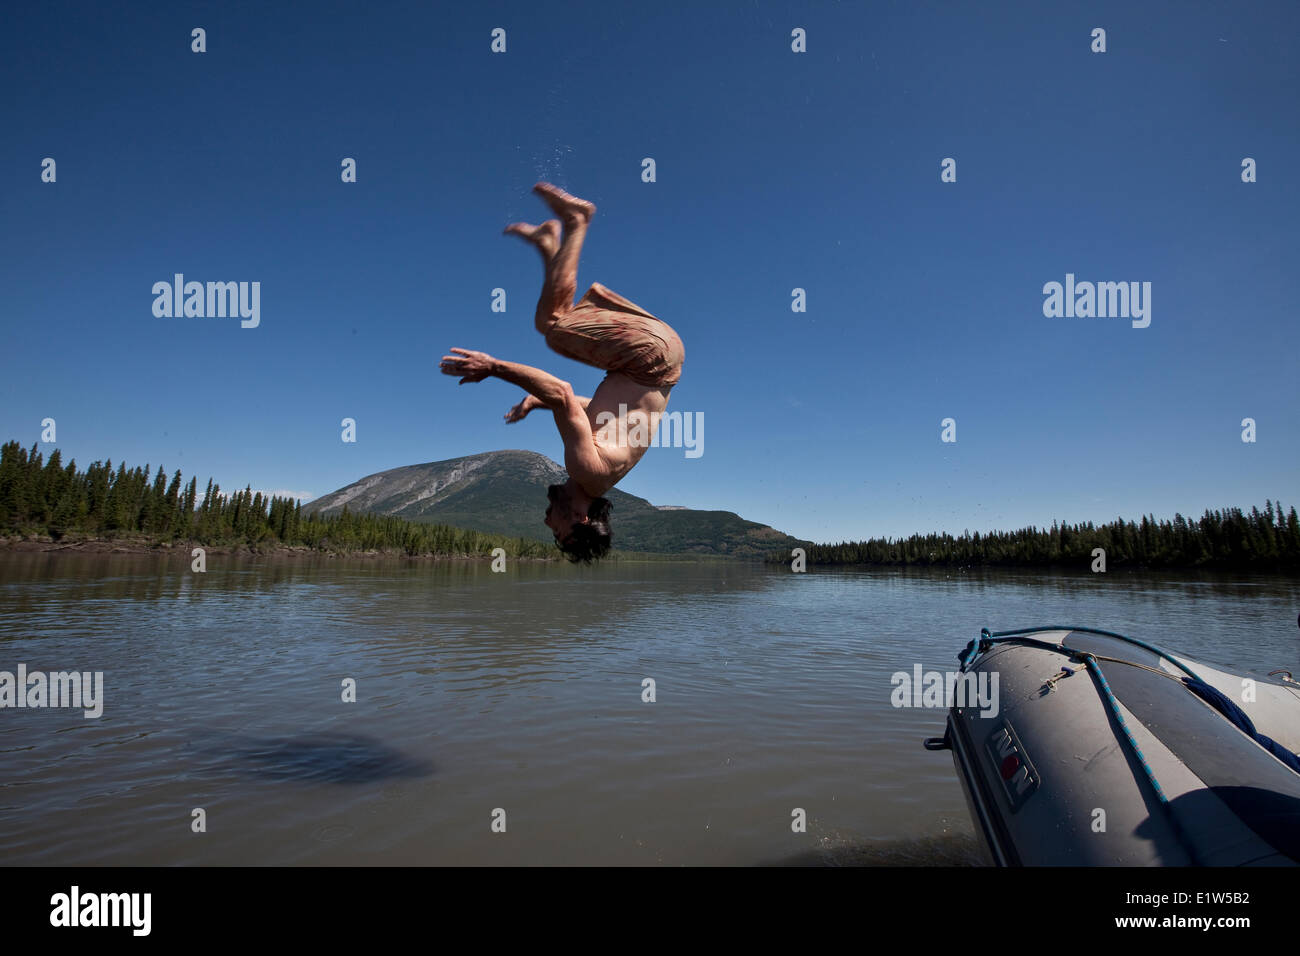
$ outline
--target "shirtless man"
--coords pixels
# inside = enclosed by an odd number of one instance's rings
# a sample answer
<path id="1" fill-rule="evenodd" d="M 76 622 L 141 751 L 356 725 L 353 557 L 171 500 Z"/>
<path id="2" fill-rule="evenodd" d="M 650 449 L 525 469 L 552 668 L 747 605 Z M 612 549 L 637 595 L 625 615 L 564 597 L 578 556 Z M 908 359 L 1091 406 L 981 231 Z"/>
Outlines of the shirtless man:
<path id="1" fill-rule="evenodd" d="M 538 368 L 500 360 L 481 352 L 455 348 L 440 361 L 443 373 L 460 377 L 460 385 L 494 376 L 524 388 L 529 394 L 505 415 L 507 424 L 519 421 L 536 408 L 550 409 L 565 446 L 566 483 L 548 486 L 549 505 L 544 520 L 569 560 L 589 562 L 604 555 L 610 547 L 609 502 L 603 495 L 627 474 L 645 453 L 680 374 L 685 352 L 681 340 L 671 326 L 596 282 L 575 305 L 579 255 L 595 206 L 545 182 L 533 187 L 558 218 L 536 225 L 515 222 L 504 231 L 527 240 L 539 250 L 545 263 L 545 277 L 534 324 L 553 351 L 607 372 L 591 399 L 577 396 L 570 384 Z"/>

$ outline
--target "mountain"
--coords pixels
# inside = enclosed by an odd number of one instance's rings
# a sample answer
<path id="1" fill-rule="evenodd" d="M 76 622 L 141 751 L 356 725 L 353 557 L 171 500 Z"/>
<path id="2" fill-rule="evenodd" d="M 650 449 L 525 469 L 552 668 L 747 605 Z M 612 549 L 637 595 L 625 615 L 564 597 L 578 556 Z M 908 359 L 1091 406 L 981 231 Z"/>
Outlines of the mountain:
<path id="1" fill-rule="evenodd" d="M 547 504 L 546 487 L 567 480 L 564 469 L 546 456 L 526 450 L 502 450 L 443 461 L 405 466 L 377 473 L 303 505 L 303 513 L 335 514 L 346 504 L 350 511 L 394 515 L 413 521 L 444 524 L 462 528 L 550 542 L 551 534 L 542 521 Z M 795 538 L 727 511 L 703 511 L 672 506 L 664 510 L 639 497 L 612 488 L 607 495 L 613 506 L 612 521 L 615 548 L 626 551 L 752 556 L 800 544 Z"/>

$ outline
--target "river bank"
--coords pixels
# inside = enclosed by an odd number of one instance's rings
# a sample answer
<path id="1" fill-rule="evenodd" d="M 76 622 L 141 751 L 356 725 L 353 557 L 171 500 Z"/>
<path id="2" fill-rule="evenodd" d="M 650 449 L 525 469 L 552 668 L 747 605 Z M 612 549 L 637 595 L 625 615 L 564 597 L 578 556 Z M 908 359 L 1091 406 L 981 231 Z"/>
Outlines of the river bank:
<path id="1" fill-rule="evenodd" d="M 400 549 L 360 550 L 327 549 L 269 543 L 252 545 L 242 544 L 205 544 L 196 540 L 163 542 L 144 536 L 129 536 L 109 538 L 67 535 L 57 539 L 47 535 L 0 537 L 0 552 L 37 553 L 178 555 L 189 558 L 194 548 L 203 548 L 207 554 L 266 557 L 274 559 L 313 558 L 405 558 L 413 560 L 428 560 L 477 561 L 490 558 L 492 554 L 409 554 Z M 557 559 L 549 557 L 512 557 L 508 560 L 546 563 Z"/>
<path id="2" fill-rule="evenodd" d="M 478 562 L 492 559 L 491 551 L 480 553 L 433 553 L 409 554 L 401 549 L 358 550 L 315 548 L 303 545 L 286 545 L 276 542 L 255 544 L 205 544 L 196 540 L 161 541 L 142 535 L 113 537 L 109 538 L 70 534 L 57 538 L 38 534 L 0 536 L 0 553 L 50 553 L 120 555 L 163 555 L 190 558 L 194 548 L 203 548 L 208 555 L 230 555 L 238 557 L 263 557 L 275 560 L 334 558 L 397 559 L 428 561 Z M 651 561 L 691 563 L 734 562 L 741 560 L 729 555 L 673 554 L 621 551 L 615 549 L 604 561 Z M 553 556 L 507 556 L 507 561 L 539 564 L 563 563 L 557 551 Z"/>

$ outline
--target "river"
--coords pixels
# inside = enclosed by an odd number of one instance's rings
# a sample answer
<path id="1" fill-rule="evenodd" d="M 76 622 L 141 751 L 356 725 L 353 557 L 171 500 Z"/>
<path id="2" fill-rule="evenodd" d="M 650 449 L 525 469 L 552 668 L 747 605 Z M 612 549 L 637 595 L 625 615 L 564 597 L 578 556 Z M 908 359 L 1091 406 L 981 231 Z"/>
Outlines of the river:
<path id="1" fill-rule="evenodd" d="M 744 563 L 624 562 L 589 568 L 527 562 L 494 574 L 487 563 L 324 558 L 291 560 L 210 555 L 203 574 L 178 557 L 0 553 L 0 670 L 103 672 L 102 716 L 70 708 L 0 708 L 0 860 L 7 864 L 745 865 L 977 864 L 983 861 L 948 754 L 924 751 L 922 738 L 943 733 L 943 710 L 891 707 L 894 672 L 955 669 L 957 651 L 984 626 L 1084 625 L 1120 631 L 1204 661 L 1255 672 L 1297 667 L 1300 581 L 1207 574 L 1080 574 L 1020 571 L 812 570 L 805 574 Z M 355 701 L 345 701 L 345 682 L 355 682 Z"/>

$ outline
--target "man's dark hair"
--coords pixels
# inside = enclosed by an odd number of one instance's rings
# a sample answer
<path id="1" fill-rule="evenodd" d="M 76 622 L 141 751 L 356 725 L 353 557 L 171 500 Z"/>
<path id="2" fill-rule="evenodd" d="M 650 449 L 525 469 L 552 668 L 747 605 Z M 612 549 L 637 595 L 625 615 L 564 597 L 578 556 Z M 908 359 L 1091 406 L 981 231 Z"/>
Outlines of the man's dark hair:
<path id="1" fill-rule="evenodd" d="M 593 499 L 588 509 L 588 522 L 574 525 L 568 536 L 559 543 L 560 548 L 570 562 L 589 564 L 605 555 L 610 549 L 612 536 L 609 517 L 612 506 L 611 502 L 602 496 Z"/>

